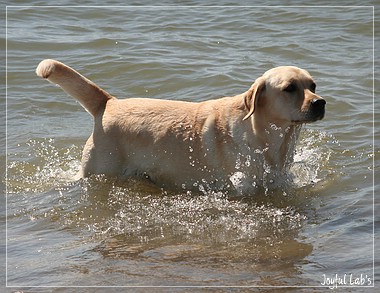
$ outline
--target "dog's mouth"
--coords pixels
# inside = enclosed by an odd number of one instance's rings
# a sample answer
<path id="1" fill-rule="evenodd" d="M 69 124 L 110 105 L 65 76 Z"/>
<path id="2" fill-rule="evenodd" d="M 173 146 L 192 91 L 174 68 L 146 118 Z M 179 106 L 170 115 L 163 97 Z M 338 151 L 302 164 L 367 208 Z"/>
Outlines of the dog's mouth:
<path id="1" fill-rule="evenodd" d="M 298 124 L 311 123 L 323 119 L 325 114 L 325 106 L 326 102 L 322 99 L 317 99 L 319 100 L 313 100 L 310 107 L 308 111 L 303 112 L 303 117 L 299 117 L 301 118 L 299 119 L 292 120 L 292 123 Z"/>
<path id="2" fill-rule="evenodd" d="M 321 110 L 316 113 L 308 113 L 310 112 L 305 113 L 304 117 L 303 117 L 300 119 L 291 120 L 292 123 L 297 124 L 302 124 L 311 123 L 323 119 L 325 114 L 325 109 Z"/>

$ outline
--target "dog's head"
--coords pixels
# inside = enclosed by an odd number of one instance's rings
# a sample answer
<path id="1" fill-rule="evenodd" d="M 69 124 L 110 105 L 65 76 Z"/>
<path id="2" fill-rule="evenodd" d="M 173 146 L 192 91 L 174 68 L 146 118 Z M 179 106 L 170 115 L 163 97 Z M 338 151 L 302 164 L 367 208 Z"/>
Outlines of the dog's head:
<path id="1" fill-rule="evenodd" d="M 248 119 L 254 112 L 261 112 L 268 119 L 275 123 L 289 122 L 294 124 L 313 122 L 321 119 L 324 117 L 326 101 L 315 93 L 316 89 L 316 85 L 310 74 L 305 70 L 291 66 L 281 66 L 269 70 L 256 80 L 252 86 L 245 94 L 245 104 L 248 110 L 248 114 L 244 118 L 244 120 Z"/>

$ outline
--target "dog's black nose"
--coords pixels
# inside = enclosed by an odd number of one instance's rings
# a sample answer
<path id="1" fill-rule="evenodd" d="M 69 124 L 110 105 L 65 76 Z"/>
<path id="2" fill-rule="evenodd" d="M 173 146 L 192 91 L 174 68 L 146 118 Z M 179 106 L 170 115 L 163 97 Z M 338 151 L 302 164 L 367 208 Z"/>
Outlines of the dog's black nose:
<path id="1" fill-rule="evenodd" d="M 324 99 L 314 99 L 311 101 L 311 105 L 314 107 L 319 108 L 323 108 L 325 106 L 326 102 Z"/>
<path id="2" fill-rule="evenodd" d="M 311 102 L 311 111 L 314 118 L 314 120 L 318 120 L 323 119 L 325 112 L 325 106 L 326 102 L 325 100 L 320 98 L 321 99 L 313 99 Z"/>

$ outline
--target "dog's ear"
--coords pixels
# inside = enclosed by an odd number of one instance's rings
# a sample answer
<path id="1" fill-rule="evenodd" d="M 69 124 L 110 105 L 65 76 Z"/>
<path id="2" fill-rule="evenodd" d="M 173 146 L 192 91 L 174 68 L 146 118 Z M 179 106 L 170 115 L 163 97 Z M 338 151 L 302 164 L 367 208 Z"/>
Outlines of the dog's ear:
<path id="1" fill-rule="evenodd" d="M 244 97 L 244 101 L 245 105 L 249 112 L 248 113 L 243 119 L 244 120 L 248 119 L 254 112 L 257 107 L 258 101 L 265 87 L 265 83 L 264 79 L 260 77 L 260 78 L 256 79 L 256 80 L 249 90 L 245 93 Z"/>

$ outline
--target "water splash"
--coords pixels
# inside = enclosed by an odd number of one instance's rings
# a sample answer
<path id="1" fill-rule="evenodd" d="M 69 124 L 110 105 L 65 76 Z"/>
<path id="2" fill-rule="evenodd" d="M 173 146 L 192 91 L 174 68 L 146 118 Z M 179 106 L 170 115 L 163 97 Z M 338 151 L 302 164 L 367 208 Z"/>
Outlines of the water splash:
<path id="1" fill-rule="evenodd" d="M 277 234 L 281 230 L 285 235 L 289 231 L 298 230 L 301 226 L 306 217 L 290 206 L 277 207 L 269 203 L 260 204 L 238 200 L 232 200 L 223 192 L 211 192 L 206 195 L 195 196 L 190 193 L 183 194 L 153 193 L 148 194 L 139 192 L 132 187 L 118 187 L 108 182 L 108 189 L 104 189 L 104 184 L 99 191 L 95 185 L 102 184 L 102 179 L 97 178 L 98 182 L 89 181 L 92 191 L 87 190 L 86 207 L 85 213 L 91 213 L 96 210 L 98 218 L 92 221 L 88 218 L 79 226 L 84 224 L 94 237 L 104 239 L 120 235 L 124 235 L 133 238 L 136 242 L 145 243 L 157 241 L 157 239 L 170 239 L 174 237 L 186 242 L 207 245 L 218 243 L 237 243 L 243 240 L 272 235 L 275 229 Z M 79 219 L 87 218 L 83 216 Z"/>
<path id="2" fill-rule="evenodd" d="M 300 139 L 296 147 L 295 153 L 291 164 L 288 169 L 279 172 L 272 169 L 265 159 L 265 153 L 269 148 L 261 149 L 257 149 L 253 150 L 255 155 L 253 160 L 249 154 L 244 156 L 240 154 L 236 160 L 235 166 L 236 172 L 231 175 L 230 179 L 231 183 L 236 190 L 238 194 L 255 194 L 257 187 L 261 186 L 266 194 L 271 190 L 281 188 L 286 194 L 288 189 L 310 186 L 316 183 L 324 180 L 329 172 L 327 171 L 332 150 L 329 144 L 330 141 L 335 142 L 334 137 L 323 132 L 307 129 L 301 131 Z M 243 171 L 245 167 L 255 166 L 255 164 L 261 164 L 262 172 L 257 171 L 253 176 Z M 272 125 L 273 129 L 276 126 Z"/>
<path id="3" fill-rule="evenodd" d="M 326 175 L 325 170 L 332 152 L 328 145 L 328 141 L 334 140 L 331 136 L 325 133 L 313 130 L 305 129 L 301 133 L 294 157 L 294 161 L 286 174 L 274 174 L 270 167 L 265 161 L 265 153 L 269 148 L 253 150 L 254 155 L 249 154 L 239 155 L 236 159 L 235 166 L 236 172 L 231 174 L 230 181 L 224 184 L 225 191 L 229 192 L 232 188 L 239 194 L 249 193 L 254 194 L 261 185 L 266 192 L 273 187 L 296 188 L 311 185 L 323 180 Z M 34 192 L 46 190 L 55 186 L 72 181 L 78 170 L 80 164 L 79 160 L 81 151 L 80 147 L 72 144 L 66 145 L 52 138 L 46 139 L 33 139 L 26 142 L 24 146 L 24 155 L 13 155 L 13 158 L 8 160 L 8 192 L 12 193 L 21 192 Z M 213 190 L 211 182 L 202 181 L 194 183 L 193 187 L 197 188 L 202 194 L 207 194 Z M 255 172 L 248 174 L 245 170 L 254 168 L 259 165 L 263 167 L 263 173 Z M 189 145 L 189 152 L 191 157 L 193 148 Z M 198 164 L 193 159 L 190 164 Z"/>
<path id="4" fill-rule="evenodd" d="M 329 146 L 329 141 L 333 141 L 336 139 L 324 132 L 322 132 L 306 129 L 301 135 L 300 142 L 296 149 L 293 163 L 290 169 L 292 177 L 292 184 L 296 187 L 302 187 L 314 184 L 323 180 L 324 180 L 327 174 L 326 170 L 333 150 Z"/>
<path id="5" fill-rule="evenodd" d="M 32 139 L 28 141 L 23 145 L 18 145 L 24 151 L 17 154 L 8 154 L 7 177 L 7 181 L 8 193 L 27 192 L 35 192 L 44 191 L 59 185 L 72 181 L 78 171 L 81 149 L 77 146 L 73 144 L 64 146 L 59 142 L 52 138 L 44 139 Z"/>

